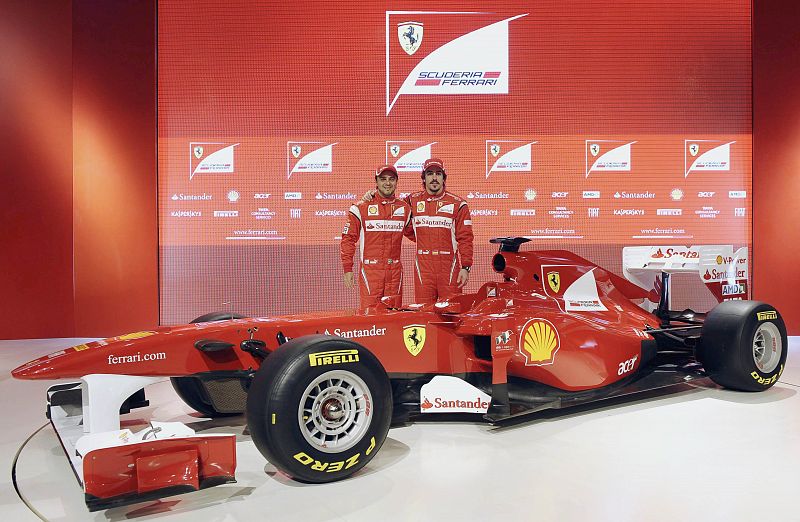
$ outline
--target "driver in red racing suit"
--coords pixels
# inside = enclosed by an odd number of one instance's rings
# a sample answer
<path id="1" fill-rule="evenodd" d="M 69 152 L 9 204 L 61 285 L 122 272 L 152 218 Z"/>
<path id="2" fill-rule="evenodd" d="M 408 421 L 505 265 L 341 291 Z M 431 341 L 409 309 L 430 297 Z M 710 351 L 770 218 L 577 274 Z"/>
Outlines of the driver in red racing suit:
<path id="1" fill-rule="evenodd" d="M 359 279 L 360 307 L 362 311 L 368 307 L 376 305 L 381 298 L 388 296 L 393 297 L 389 305 L 400 306 L 402 299 L 402 284 L 401 243 L 405 231 L 413 236 L 410 223 L 411 209 L 407 202 L 395 198 L 398 176 L 395 167 L 385 164 L 376 171 L 376 192 L 372 201 L 361 201 L 351 206 L 343 232 L 340 249 L 344 275 L 344 283 L 347 288 L 354 288 L 353 262 L 357 246 L 359 252 L 360 270 Z"/>
<path id="2" fill-rule="evenodd" d="M 432 158 L 425 161 L 421 177 L 425 190 L 411 194 L 406 200 L 410 203 L 413 216 L 413 233 L 405 232 L 410 239 L 416 236 L 415 277 L 415 302 L 426 304 L 441 300 L 447 300 L 462 293 L 462 288 L 467 284 L 473 260 L 473 236 L 470 212 L 466 202 L 461 198 L 445 190 L 446 173 L 441 159 Z"/>

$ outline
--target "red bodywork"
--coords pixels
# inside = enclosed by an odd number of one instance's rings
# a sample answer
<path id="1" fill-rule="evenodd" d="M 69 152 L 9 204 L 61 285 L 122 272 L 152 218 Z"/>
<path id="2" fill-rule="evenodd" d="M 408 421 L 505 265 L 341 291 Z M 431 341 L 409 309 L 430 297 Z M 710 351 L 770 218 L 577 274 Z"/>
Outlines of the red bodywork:
<path id="1" fill-rule="evenodd" d="M 238 348 L 242 340 L 253 338 L 265 340 L 268 352 L 278 347 L 276 336 L 281 332 L 287 339 L 320 332 L 350 338 L 373 351 L 389 374 L 460 374 L 476 372 L 493 373 L 493 383 L 505 382 L 510 375 L 570 391 L 593 389 L 616 382 L 639 367 L 642 340 L 651 338 L 643 331 L 646 325 L 657 326 L 658 320 L 631 302 L 646 297 L 645 290 L 567 251 L 538 251 L 534 252 L 499 252 L 494 259 L 495 269 L 504 275 L 504 281 L 485 283 L 476 293 L 463 295 L 454 300 L 417 309 L 392 310 L 381 307 L 359 314 L 353 312 L 317 313 L 270 318 L 249 318 L 155 329 L 80 345 L 38 359 L 13 370 L 14 378 L 27 379 L 79 378 L 90 373 L 154 376 L 182 376 L 205 372 L 256 369 L 261 360 Z M 566 289 L 590 271 L 597 297 L 570 299 Z M 196 350 L 195 344 L 202 339 L 229 342 L 233 348 L 214 352 Z M 476 355 L 476 338 L 491 338 L 491 359 Z M 411 326 L 421 329 L 414 335 L 416 343 L 407 346 Z"/>
<path id="2" fill-rule="evenodd" d="M 271 318 L 246 318 L 159 328 L 79 345 L 36 359 L 12 371 L 15 379 L 81 379 L 90 374 L 119 375 L 121 379 L 182 376 L 256 370 L 263 359 L 241 348 L 242 341 L 253 339 L 265 341 L 267 353 L 277 349 L 280 340 L 321 333 L 348 338 L 365 346 L 379 358 L 389 376 L 405 379 L 417 376 L 485 373 L 500 391 L 512 377 L 536 382 L 569 392 L 607 387 L 633 374 L 643 363 L 643 342 L 653 338 L 643 330 L 659 324 L 657 318 L 639 308 L 632 300 L 646 298 L 647 291 L 567 251 L 511 252 L 502 250 L 492 259 L 495 270 L 503 275 L 503 282 L 487 282 L 476 293 L 459 296 L 450 301 L 398 310 L 379 305 L 364 312 L 315 313 Z M 83 480 L 90 510 L 148 497 L 191 490 L 233 480 L 235 438 L 209 436 L 168 439 L 89 451 L 83 461 Z M 92 387 L 82 389 L 85 406 Z"/>

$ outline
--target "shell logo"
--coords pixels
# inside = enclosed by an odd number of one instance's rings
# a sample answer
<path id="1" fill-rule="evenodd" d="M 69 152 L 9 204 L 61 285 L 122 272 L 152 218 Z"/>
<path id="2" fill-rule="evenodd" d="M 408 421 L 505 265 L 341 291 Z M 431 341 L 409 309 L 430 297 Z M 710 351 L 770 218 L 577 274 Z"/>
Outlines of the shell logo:
<path id="1" fill-rule="evenodd" d="M 555 355 L 560 346 L 560 339 L 557 331 L 554 325 L 548 320 L 541 318 L 535 318 L 528 321 L 522 329 L 523 333 L 520 340 L 519 350 L 525 358 L 525 366 L 541 366 L 551 364 L 554 362 Z"/>

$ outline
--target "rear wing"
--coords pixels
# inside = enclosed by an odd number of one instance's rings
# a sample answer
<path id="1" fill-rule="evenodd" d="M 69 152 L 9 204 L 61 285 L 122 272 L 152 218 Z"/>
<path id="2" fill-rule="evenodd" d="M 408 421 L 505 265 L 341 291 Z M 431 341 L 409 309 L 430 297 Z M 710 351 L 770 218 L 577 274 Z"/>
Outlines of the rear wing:
<path id="1" fill-rule="evenodd" d="M 675 273 L 696 273 L 718 301 L 748 299 L 750 295 L 748 284 L 749 269 L 748 264 L 748 251 L 745 246 L 736 250 L 730 245 L 701 245 L 697 246 L 636 246 L 623 248 L 623 275 L 630 281 L 647 290 L 652 290 L 648 300 L 654 303 L 658 303 L 662 285 L 669 279 L 669 275 Z"/>

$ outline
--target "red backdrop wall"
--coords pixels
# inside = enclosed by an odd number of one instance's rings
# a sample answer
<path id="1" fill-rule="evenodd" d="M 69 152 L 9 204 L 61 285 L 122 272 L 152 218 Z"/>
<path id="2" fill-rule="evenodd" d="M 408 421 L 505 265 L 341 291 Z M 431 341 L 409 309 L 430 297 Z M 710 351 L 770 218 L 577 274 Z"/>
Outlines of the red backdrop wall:
<path id="1" fill-rule="evenodd" d="M 772 303 L 780 310 L 786 320 L 790 335 L 800 335 L 800 304 L 797 299 L 800 286 L 797 263 L 800 258 L 800 234 L 798 227 L 800 220 L 800 171 L 800 70 L 796 67 L 800 55 L 800 41 L 797 37 L 797 27 L 800 22 L 800 5 L 794 2 L 780 1 L 776 2 L 754 2 L 753 89 L 754 122 L 753 129 L 753 205 L 754 221 L 753 288 L 755 298 Z"/>
<path id="2" fill-rule="evenodd" d="M 0 197 L 0 291 L 0 338 L 100 336 L 154 326 L 158 322 L 157 282 L 155 79 L 155 2 L 52 1 L 44 2 L 5 2 L 0 5 L 0 145 L 3 157 Z M 800 78 L 796 65 L 800 43 L 792 37 L 800 20 L 800 8 L 794 2 L 755 2 L 753 55 L 754 157 L 754 297 L 774 303 L 784 314 L 791 334 L 800 334 L 800 307 L 793 296 L 798 287 L 795 264 L 800 252 L 796 224 L 800 219 L 796 193 L 800 190 L 800 95 L 797 88 Z"/>
<path id="3" fill-rule="evenodd" d="M 38 2 L 6 1 L 0 5 L 0 142 L 3 154 L 0 208 L 3 253 L 0 257 L 0 338 L 102 336 L 154 326 L 158 323 L 155 128 L 155 2 L 121 1 L 49 1 Z"/>

